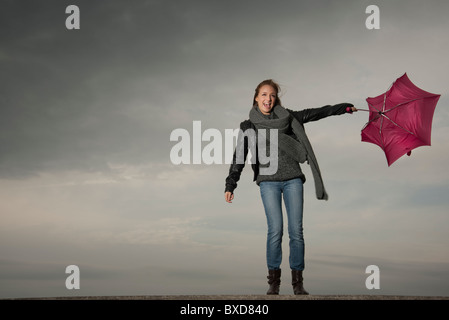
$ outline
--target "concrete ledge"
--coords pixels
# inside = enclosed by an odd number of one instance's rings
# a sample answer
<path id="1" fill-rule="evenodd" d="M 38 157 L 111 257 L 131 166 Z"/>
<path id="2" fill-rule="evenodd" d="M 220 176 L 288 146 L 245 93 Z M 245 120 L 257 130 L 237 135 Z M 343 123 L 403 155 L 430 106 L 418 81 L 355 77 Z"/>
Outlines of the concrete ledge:
<path id="1" fill-rule="evenodd" d="M 138 296 L 81 296 L 59 297 L 46 297 L 20 298 L 2 299 L 5 300 L 449 300 L 449 297 L 443 296 L 411 296 L 389 295 L 307 295 L 303 296 L 287 295 L 204 295 L 142 295 Z"/>

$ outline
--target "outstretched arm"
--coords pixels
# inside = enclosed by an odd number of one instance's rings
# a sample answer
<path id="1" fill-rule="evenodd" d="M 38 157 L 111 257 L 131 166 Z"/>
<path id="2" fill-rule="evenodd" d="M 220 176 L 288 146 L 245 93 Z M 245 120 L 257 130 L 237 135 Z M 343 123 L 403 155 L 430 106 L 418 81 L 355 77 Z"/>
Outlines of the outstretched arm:
<path id="1" fill-rule="evenodd" d="M 319 120 L 329 116 L 345 114 L 346 113 L 351 113 L 358 110 L 352 104 L 348 103 L 340 103 L 342 104 L 331 105 L 327 105 L 319 108 L 315 108 L 305 109 L 299 111 L 295 111 L 289 110 L 292 115 L 299 121 L 302 123 Z"/>

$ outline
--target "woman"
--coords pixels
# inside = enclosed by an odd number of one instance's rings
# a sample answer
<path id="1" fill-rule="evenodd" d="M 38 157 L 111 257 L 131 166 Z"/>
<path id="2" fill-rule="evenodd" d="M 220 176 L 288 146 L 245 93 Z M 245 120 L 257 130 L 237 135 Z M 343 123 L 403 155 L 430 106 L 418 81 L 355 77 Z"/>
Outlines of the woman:
<path id="1" fill-rule="evenodd" d="M 292 277 L 293 291 L 295 295 L 308 295 L 303 286 L 304 254 L 303 221 L 303 184 L 306 180 L 299 164 L 306 161 L 311 167 L 314 179 L 317 198 L 327 200 L 328 197 L 323 184 L 320 171 L 312 147 L 304 130 L 303 124 L 310 121 L 315 121 L 330 116 L 358 111 L 352 104 L 344 103 L 332 106 L 328 105 L 320 108 L 293 111 L 282 107 L 279 97 L 280 87 L 277 83 L 270 79 L 262 82 L 256 87 L 249 119 L 242 122 L 240 126 L 242 134 L 251 129 L 258 133 L 263 129 L 266 138 L 257 134 L 255 149 L 256 156 L 251 165 L 254 172 L 254 180 L 259 186 L 268 226 L 266 249 L 269 288 L 266 294 L 279 294 L 281 271 L 282 249 L 281 245 L 283 232 L 282 195 L 287 212 L 290 256 L 289 261 Z M 225 200 L 230 203 L 234 198 L 234 192 L 245 164 L 248 150 L 251 145 L 251 135 L 242 135 L 244 140 L 236 147 L 243 151 L 243 161 L 237 161 L 237 148 L 225 184 Z M 268 163 L 260 161 L 258 151 L 262 151 L 266 144 L 266 155 L 276 152 L 277 145 L 277 169 L 274 173 L 267 170 Z M 273 145 L 269 136 L 273 129 L 277 130 L 277 144 Z"/>

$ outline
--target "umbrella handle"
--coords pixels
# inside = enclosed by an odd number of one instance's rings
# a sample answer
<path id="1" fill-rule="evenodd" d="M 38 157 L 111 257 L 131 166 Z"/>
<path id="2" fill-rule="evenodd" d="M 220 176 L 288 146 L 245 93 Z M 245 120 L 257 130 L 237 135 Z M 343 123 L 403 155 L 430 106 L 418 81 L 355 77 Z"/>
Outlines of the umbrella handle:
<path id="1" fill-rule="evenodd" d="M 357 111 L 361 111 L 372 112 L 376 112 L 378 111 L 374 111 L 366 109 L 361 109 L 357 108 Z M 346 113 L 347 112 L 352 114 L 353 112 L 351 107 L 347 107 L 346 109 Z"/>

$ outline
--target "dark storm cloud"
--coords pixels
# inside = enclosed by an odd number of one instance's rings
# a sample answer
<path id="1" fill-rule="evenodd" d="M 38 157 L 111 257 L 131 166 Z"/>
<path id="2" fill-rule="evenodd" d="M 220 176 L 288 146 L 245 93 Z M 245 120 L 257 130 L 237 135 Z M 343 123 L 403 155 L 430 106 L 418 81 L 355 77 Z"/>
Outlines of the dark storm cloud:
<path id="1" fill-rule="evenodd" d="M 2 106 L 0 176 L 18 176 L 31 174 L 40 171 L 59 169 L 104 170 L 108 159 L 113 159 L 113 155 L 132 152 L 133 141 L 146 133 L 140 125 L 135 125 L 121 110 L 129 93 L 123 90 L 119 79 L 126 79 L 132 71 L 129 60 L 120 58 L 126 44 L 114 46 L 114 15 L 121 12 L 117 9 L 106 5 L 102 7 L 108 14 L 103 14 L 98 4 L 91 7 L 82 2 L 82 30 L 69 32 L 65 27 L 65 3 L 59 1 L 33 2 L 10 2 L 2 11 L 3 34 L 1 68 Z M 96 23 L 100 30 L 109 28 L 110 32 L 98 33 Z"/>
<path id="2" fill-rule="evenodd" d="M 332 82 L 338 81 L 337 74 L 356 68 L 358 77 L 372 69 L 364 65 L 365 59 L 374 61 L 376 54 L 367 55 L 363 50 L 374 35 L 364 29 L 365 9 L 368 2 L 350 1 L 344 2 L 324 1 L 53 1 L 3 1 L 0 19 L 0 177 L 25 177 L 44 171 L 66 170 L 109 171 L 109 163 L 140 164 L 169 161 L 170 133 L 176 127 L 190 128 L 193 120 L 208 120 L 203 126 L 214 127 L 237 125 L 237 121 L 217 117 L 222 110 L 234 110 L 250 99 L 254 83 L 265 77 L 280 75 L 303 80 L 289 85 L 302 85 L 310 97 L 318 97 L 317 78 L 324 90 L 336 92 L 350 87 L 330 88 L 320 80 L 330 75 L 336 77 Z M 415 11 L 382 1 L 382 14 L 386 17 L 393 15 L 399 26 L 409 26 L 418 15 Z M 65 8 L 72 3 L 78 5 L 81 12 L 81 30 L 65 29 Z M 293 89 L 289 97 L 297 99 Z M 353 58 L 347 52 L 356 52 Z M 382 27 L 390 28 L 386 22 Z"/>
<path id="3" fill-rule="evenodd" d="M 2 8 L 1 84 L 0 176 L 7 177 L 25 176 L 40 171 L 66 169 L 95 170 L 107 170 L 107 162 L 145 162 L 153 160 L 168 135 L 157 113 L 167 103 L 160 91 L 169 83 L 178 66 L 182 67 L 179 54 L 184 38 L 188 41 L 188 28 L 184 27 L 182 12 L 177 11 L 176 2 L 171 5 L 143 1 L 133 4 L 123 2 L 77 1 L 81 11 L 81 30 L 69 31 L 65 28 L 65 7 L 70 3 L 62 1 L 9 1 Z M 132 110 L 133 104 L 140 104 L 143 113 L 141 118 Z"/>
<path id="4" fill-rule="evenodd" d="M 331 2 L 323 1 L 319 3 L 240 1 L 132 1 L 3 1 L 1 14 L 0 83 L 1 115 L 0 120 L 0 177 L 25 177 L 42 171 L 65 170 L 108 170 L 108 163 L 113 162 L 137 164 L 152 161 L 167 161 L 169 134 L 175 124 L 170 123 L 170 115 L 176 114 L 181 101 L 188 101 L 184 112 L 199 119 L 203 108 L 194 105 L 200 100 L 205 106 L 214 103 L 214 94 L 222 94 L 216 88 L 228 82 L 231 75 L 237 71 L 250 74 L 250 67 L 266 60 L 269 55 L 264 49 L 293 30 L 288 25 L 299 21 L 298 17 L 309 17 L 299 24 L 303 33 L 308 29 L 307 23 L 324 8 L 336 8 Z M 65 27 L 65 8 L 70 4 L 78 5 L 81 12 L 81 29 L 68 31 Z M 314 29 L 319 33 L 319 23 Z"/>

